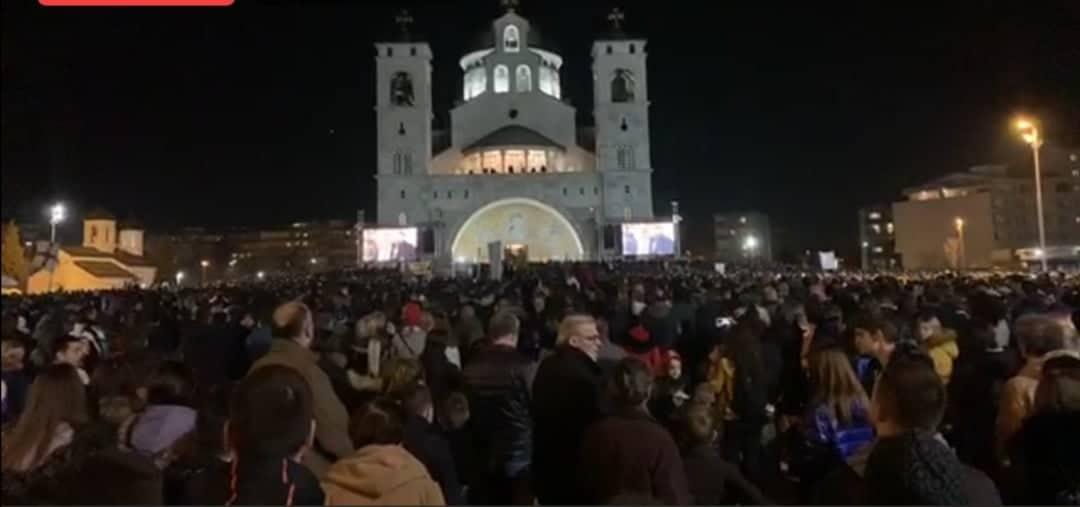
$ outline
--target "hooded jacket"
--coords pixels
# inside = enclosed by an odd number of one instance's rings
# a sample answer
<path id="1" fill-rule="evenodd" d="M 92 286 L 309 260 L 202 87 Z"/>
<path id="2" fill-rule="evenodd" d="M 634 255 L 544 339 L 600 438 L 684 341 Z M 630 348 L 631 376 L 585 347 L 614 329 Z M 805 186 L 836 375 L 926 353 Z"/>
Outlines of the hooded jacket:
<path id="1" fill-rule="evenodd" d="M 943 329 L 942 331 L 930 337 L 926 342 L 926 346 L 927 352 L 933 362 L 935 371 L 939 376 L 944 384 L 947 385 L 952 375 L 953 368 L 953 364 L 959 355 L 959 347 L 957 343 L 957 332 L 951 329 Z"/>
<path id="2" fill-rule="evenodd" d="M 327 505 L 446 505 L 440 489 L 423 465 L 402 447 L 397 445 L 372 445 L 362 448 L 351 456 L 337 462 L 329 470 L 323 482 Z"/>

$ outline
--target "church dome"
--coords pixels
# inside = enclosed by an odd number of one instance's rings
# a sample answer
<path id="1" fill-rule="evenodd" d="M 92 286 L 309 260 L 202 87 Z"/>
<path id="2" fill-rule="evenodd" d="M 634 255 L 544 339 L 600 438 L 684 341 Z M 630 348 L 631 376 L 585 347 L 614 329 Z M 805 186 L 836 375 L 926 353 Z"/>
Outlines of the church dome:
<path id="1" fill-rule="evenodd" d="M 467 52 L 473 52 L 494 49 L 497 43 L 496 34 L 492 28 L 488 27 L 474 35 L 466 49 Z M 540 31 L 535 24 L 530 24 L 525 38 L 526 44 L 529 48 L 540 49 L 559 54 L 559 48 L 552 42 L 543 38 Z"/>

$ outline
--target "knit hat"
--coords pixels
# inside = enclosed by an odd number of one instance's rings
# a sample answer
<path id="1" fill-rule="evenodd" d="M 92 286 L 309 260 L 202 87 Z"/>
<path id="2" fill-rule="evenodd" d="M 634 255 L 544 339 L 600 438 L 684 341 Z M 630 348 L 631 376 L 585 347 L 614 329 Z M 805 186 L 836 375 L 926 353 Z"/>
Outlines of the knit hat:
<path id="1" fill-rule="evenodd" d="M 968 500 L 963 487 L 962 465 L 951 449 L 931 432 L 915 431 L 896 436 L 879 439 L 868 459 L 865 478 L 868 492 L 867 505 L 966 505 Z"/>
<path id="2" fill-rule="evenodd" d="M 423 311 L 420 305 L 414 302 L 410 302 L 404 306 L 402 316 L 403 326 L 419 326 L 420 324 Z"/>

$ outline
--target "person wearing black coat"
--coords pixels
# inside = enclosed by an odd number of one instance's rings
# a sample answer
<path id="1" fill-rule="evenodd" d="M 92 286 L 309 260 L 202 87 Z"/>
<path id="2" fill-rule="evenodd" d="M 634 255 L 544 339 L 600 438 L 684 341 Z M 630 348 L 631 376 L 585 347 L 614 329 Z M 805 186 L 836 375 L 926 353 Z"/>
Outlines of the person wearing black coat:
<path id="1" fill-rule="evenodd" d="M 493 317 L 490 326 L 491 344 L 479 347 L 473 354 L 464 371 L 465 389 L 470 408 L 469 430 L 475 453 L 474 469 L 469 471 L 469 504 L 518 504 L 531 503 L 532 499 L 528 478 L 533 452 L 533 420 L 531 414 L 531 389 L 536 366 L 517 350 L 518 319 L 510 313 L 500 313 Z"/>
<path id="2" fill-rule="evenodd" d="M 767 505 L 771 503 L 756 486 L 744 477 L 737 467 L 723 460 L 718 453 L 715 443 L 717 432 L 713 415 L 707 406 L 692 406 L 686 412 L 681 421 L 682 457 L 691 495 L 695 505 Z"/>
<path id="3" fill-rule="evenodd" d="M 533 387 L 533 412 L 535 424 L 535 436 L 533 442 L 533 481 L 540 504 L 562 505 L 587 503 L 576 468 L 568 465 L 576 463 L 586 428 L 606 412 L 605 382 L 603 372 L 597 361 L 600 345 L 600 338 L 594 318 L 584 315 L 570 315 L 563 320 L 559 330 L 556 352 L 541 362 Z"/>
<path id="4" fill-rule="evenodd" d="M 434 481 L 439 485 L 447 505 L 464 505 L 463 490 L 458 478 L 458 473 L 448 440 L 433 422 L 435 416 L 431 393 L 426 386 L 418 385 L 412 388 L 404 401 L 407 414 L 403 431 L 403 446 L 425 466 Z"/>

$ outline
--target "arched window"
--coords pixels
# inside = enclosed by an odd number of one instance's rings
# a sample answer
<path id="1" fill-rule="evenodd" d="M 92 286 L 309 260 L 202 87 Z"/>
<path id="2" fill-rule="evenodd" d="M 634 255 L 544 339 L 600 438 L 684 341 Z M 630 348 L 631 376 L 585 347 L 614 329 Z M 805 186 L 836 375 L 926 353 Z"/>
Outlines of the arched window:
<path id="1" fill-rule="evenodd" d="M 400 212 L 398 216 L 398 225 L 401 226 L 406 226 L 407 224 L 407 216 L 405 212 Z"/>
<path id="2" fill-rule="evenodd" d="M 493 89 L 495 93 L 505 93 L 509 91 L 509 71 L 507 65 L 497 65 L 494 70 L 494 84 Z"/>
<path id="3" fill-rule="evenodd" d="M 390 89 L 390 99 L 392 104 L 396 106 L 412 106 L 414 102 L 413 84 L 410 75 L 405 72 L 396 72 L 392 77 Z"/>
<path id="4" fill-rule="evenodd" d="M 519 39 L 519 29 L 514 25 L 509 25 L 504 29 L 503 40 L 503 48 L 505 52 L 518 52 L 520 48 Z"/>
<path id="5" fill-rule="evenodd" d="M 465 99 L 468 100 L 483 94 L 486 90 L 487 78 L 486 69 L 483 67 L 477 67 L 467 71 L 465 78 Z"/>
<path id="6" fill-rule="evenodd" d="M 539 87 L 540 91 L 556 98 L 560 98 L 561 94 L 559 82 L 558 71 L 552 67 L 544 65 L 539 68 Z"/>
<path id="7" fill-rule="evenodd" d="M 632 73 L 626 69 L 617 69 L 611 83 L 611 100 L 616 103 L 625 102 L 634 102 L 634 81 Z"/>
<path id="8" fill-rule="evenodd" d="M 516 72 L 516 82 L 515 87 L 517 92 L 529 92 L 532 88 L 532 81 L 531 70 L 529 66 L 522 64 L 517 67 Z"/>

